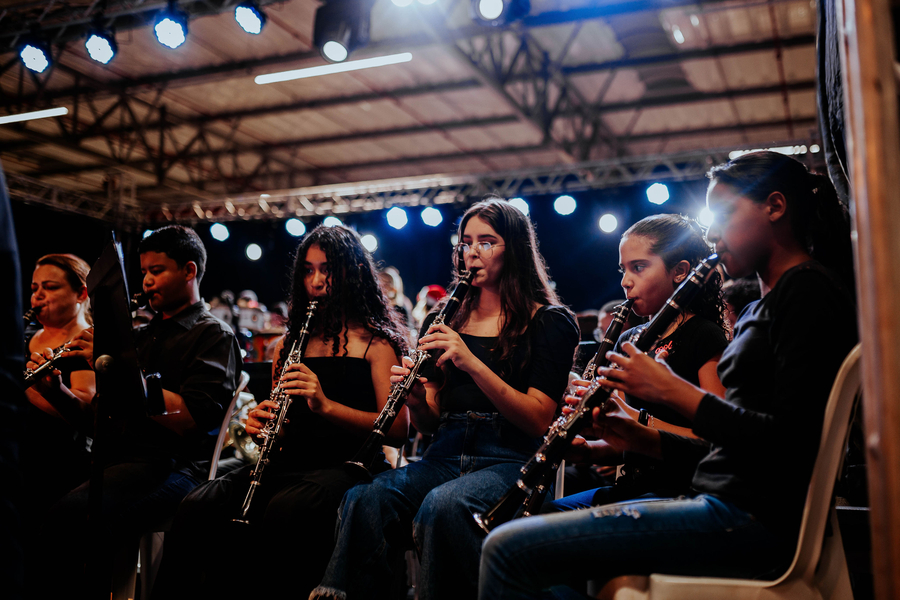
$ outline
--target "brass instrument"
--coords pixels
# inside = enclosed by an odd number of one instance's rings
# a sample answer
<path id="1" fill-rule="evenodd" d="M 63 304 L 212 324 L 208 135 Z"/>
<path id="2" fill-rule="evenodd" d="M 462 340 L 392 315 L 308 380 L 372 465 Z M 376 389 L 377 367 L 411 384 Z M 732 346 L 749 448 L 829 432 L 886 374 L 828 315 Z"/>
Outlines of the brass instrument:
<path id="1" fill-rule="evenodd" d="M 256 463 L 259 459 L 260 449 L 250 434 L 246 432 L 245 424 L 250 411 L 258 405 L 253 395 L 247 392 L 241 392 L 235 407 L 234 415 L 229 425 L 227 441 L 225 445 L 233 448 L 236 456 L 247 463 Z"/>
<path id="2" fill-rule="evenodd" d="M 350 469 L 367 480 L 371 479 L 371 470 L 382 446 L 387 433 L 403 407 L 420 370 L 432 355 L 425 351 L 415 350 L 411 356 L 414 363 L 403 380 L 394 384 L 385 405 L 375 421 L 373 430 L 353 459 L 345 463 Z M 432 326 L 443 324 L 454 316 L 470 286 L 475 273 L 461 268 L 459 279 L 450 297 L 432 323 Z"/>
<path id="3" fill-rule="evenodd" d="M 561 426 L 552 429 L 537 452 L 522 468 L 520 478 L 492 508 L 484 513 L 477 513 L 472 516 L 480 528 L 489 533 L 494 528 L 514 518 L 527 498 L 534 493 L 535 487 L 543 482 L 549 469 L 560 462 L 577 434 L 589 420 L 594 407 L 603 406 L 612 394 L 611 390 L 603 386 L 604 379 L 595 376 L 577 408 L 570 413 Z M 700 263 L 667 301 L 663 307 L 651 320 L 647 326 L 632 342 L 640 352 L 647 352 L 662 337 L 669 326 L 698 294 L 715 271 L 719 258 L 717 254 L 712 254 Z"/>
<path id="4" fill-rule="evenodd" d="M 250 524 L 247 519 L 253 497 L 259 485 L 265 468 L 271 460 L 271 453 L 275 449 L 278 437 L 283 427 L 287 412 L 293 400 L 283 389 L 282 380 L 292 365 L 302 362 L 302 355 L 309 333 L 309 327 L 317 305 L 317 301 L 310 301 L 304 323 L 296 341 L 294 342 L 282 368 L 278 382 L 269 397 L 278 407 L 274 409 L 275 417 L 267 421 L 259 435 L 262 441 L 256 466 L 250 475 L 251 479 L 250 486 L 242 506 L 240 517 L 232 520 L 239 523 Z"/>

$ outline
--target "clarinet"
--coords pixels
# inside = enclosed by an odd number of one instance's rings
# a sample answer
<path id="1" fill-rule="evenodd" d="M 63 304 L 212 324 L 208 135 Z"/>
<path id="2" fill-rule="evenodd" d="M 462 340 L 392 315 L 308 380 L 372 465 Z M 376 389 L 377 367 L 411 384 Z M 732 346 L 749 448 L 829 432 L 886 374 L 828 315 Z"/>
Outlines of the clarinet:
<path id="1" fill-rule="evenodd" d="M 24 326 L 27 326 L 33 322 L 34 322 L 38 314 L 42 310 L 42 305 L 37 307 L 33 307 L 27 310 L 23 315 Z"/>
<path id="2" fill-rule="evenodd" d="M 488 533 L 497 526 L 513 519 L 525 500 L 534 492 L 534 487 L 543 480 L 548 469 L 562 460 L 576 434 L 587 424 L 594 407 L 603 406 L 609 399 L 612 392 L 603 386 L 603 380 L 595 376 L 578 406 L 566 419 L 564 424 L 548 435 L 536 453 L 522 468 L 520 478 L 487 513 L 477 513 L 472 516 L 480 528 Z M 632 342 L 640 352 L 648 352 L 678 316 L 701 291 L 714 272 L 719 260 L 718 254 L 712 254 L 700 263 L 667 301 L 663 307 L 652 319 L 648 325 Z"/>
<path id="3" fill-rule="evenodd" d="M 625 323 L 630 315 L 634 301 L 628 300 L 616 306 L 613 315 L 613 319 L 607 329 L 597 351 L 587 364 L 581 376 L 581 380 L 592 380 L 596 378 L 597 367 L 609 365 L 606 354 L 614 349 Z M 521 517 L 531 516 L 538 513 L 559 467 L 559 461 L 548 469 L 540 482 L 525 502 Z M 560 415 L 552 425 L 545 436 L 545 439 L 554 434 L 561 428 L 565 427 L 569 415 Z M 575 411 L 579 411 L 584 401 L 583 397 Z"/>
<path id="4" fill-rule="evenodd" d="M 377 458 L 386 435 L 406 401 L 412 387 L 417 379 L 419 371 L 433 355 L 421 350 L 415 350 L 411 355 L 414 364 L 410 367 L 410 371 L 403 380 L 394 384 L 385 405 L 375 421 L 373 430 L 353 459 L 345 463 L 350 469 L 365 480 L 371 480 L 371 470 Z M 475 272 L 461 269 L 459 279 L 449 299 L 433 321 L 432 325 L 441 325 L 453 318 L 470 286 Z"/>
<path id="5" fill-rule="evenodd" d="M 265 468 L 269 463 L 285 420 L 286 414 L 293 400 L 283 389 L 282 380 L 288 371 L 289 367 L 302 361 L 302 355 L 309 333 L 309 327 L 317 305 L 317 301 L 310 301 L 304 323 L 296 341 L 294 342 L 282 368 L 278 382 L 270 395 L 270 399 L 278 405 L 274 410 L 276 416 L 269 420 L 262 429 L 259 436 L 263 440 L 260 446 L 258 462 L 250 475 L 251 483 L 242 506 L 240 518 L 232 519 L 236 523 L 249 524 L 248 515 L 255 492 L 259 486 Z"/>
<path id="6" fill-rule="evenodd" d="M 24 383 L 26 389 L 33 385 L 43 376 L 44 372 L 52 368 L 57 360 L 61 358 L 63 353 L 67 351 L 66 343 L 52 350 L 52 354 L 46 361 L 39 365 L 34 369 L 25 369 L 24 374 Z"/>

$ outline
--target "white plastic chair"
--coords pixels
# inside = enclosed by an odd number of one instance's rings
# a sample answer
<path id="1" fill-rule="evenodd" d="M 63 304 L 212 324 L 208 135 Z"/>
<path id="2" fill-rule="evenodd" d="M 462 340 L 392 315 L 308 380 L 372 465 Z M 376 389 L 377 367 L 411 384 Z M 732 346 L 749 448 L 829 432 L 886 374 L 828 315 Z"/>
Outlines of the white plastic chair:
<path id="1" fill-rule="evenodd" d="M 655 574 L 648 576 L 625 576 L 610 580 L 597 597 L 601 600 L 783 600 L 853 600 L 852 592 L 835 509 L 832 505 L 834 483 L 839 473 L 844 453 L 854 401 L 860 392 L 860 346 L 856 345 L 848 355 L 838 373 L 827 404 L 820 445 L 803 514 L 797 548 L 792 564 L 784 575 L 773 581 L 678 576 Z M 826 525 L 830 521 L 831 535 L 825 540 Z"/>

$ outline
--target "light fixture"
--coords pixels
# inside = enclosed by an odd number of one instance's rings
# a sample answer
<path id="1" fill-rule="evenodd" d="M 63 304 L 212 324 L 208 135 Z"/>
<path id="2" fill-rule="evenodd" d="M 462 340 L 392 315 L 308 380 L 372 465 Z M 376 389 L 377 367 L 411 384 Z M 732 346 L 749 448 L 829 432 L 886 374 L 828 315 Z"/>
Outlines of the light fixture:
<path id="1" fill-rule="evenodd" d="M 262 255 L 262 250 L 260 246 L 254 243 L 251 243 L 246 248 L 246 255 L 249 260 L 254 261 L 259 260 Z"/>
<path id="2" fill-rule="evenodd" d="M 517 197 L 509 200 L 509 203 L 514 207 L 527 216 L 529 215 L 529 206 L 527 202 L 522 198 Z"/>
<path id="3" fill-rule="evenodd" d="M 42 42 L 32 40 L 26 42 L 21 48 L 19 55 L 25 67 L 37 73 L 43 73 L 51 63 L 51 53 L 49 47 Z"/>
<path id="4" fill-rule="evenodd" d="M 399 230 L 406 226 L 408 222 L 408 217 L 406 212 L 404 209 L 395 206 L 387 212 L 386 217 L 389 225 L 395 229 Z"/>
<path id="5" fill-rule="evenodd" d="M 210 233 L 213 238 L 218 241 L 223 242 L 228 239 L 230 234 L 228 228 L 224 224 L 216 223 L 210 226 Z"/>
<path id="6" fill-rule="evenodd" d="M 676 25 L 672 25 L 672 31 L 673 37 L 678 44 L 682 44 L 685 42 L 685 38 L 680 28 Z"/>
<path id="7" fill-rule="evenodd" d="M 404 7 L 408 6 L 412 4 L 412 0 L 392 0 L 393 4 L 399 7 Z"/>
<path id="8" fill-rule="evenodd" d="M 524 17 L 531 11 L 530 0 L 471 0 L 470 9 L 471 16 L 474 21 L 483 25 L 494 26 L 502 26 Z"/>
<path id="9" fill-rule="evenodd" d="M 655 183 L 647 188 L 646 192 L 649 202 L 656 205 L 660 205 L 666 202 L 670 197 L 669 191 L 666 185 L 661 183 Z"/>
<path id="10" fill-rule="evenodd" d="M 314 22 L 313 42 L 325 59 L 331 62 L 343 62 L 354 50 L 366 45 L 369 40 L 370 12 L 373 0 L 330 0 L 317 9 Z"/>
<path id="11" fill-rule="evenodd" d="M 65 107 L 58 107 L 55 108 L 10 115 L 0 116 L 0 125 L 5 124 L 25 121 L 66 115 L 69 110 Z"/>
<path id="12" fill-rule="evenodd" d="M 235 8 L 235 19 L 242 29 L 248 33 L 253 34 L 259 34 L 266 23 L 267 18 L 265 14 L 254 1 L 244 1 Z"/>
<path id="13" fill-rule="evenodd" d="M 600 230 L 606 233 L 611 233 L 615 231 L 618 226 L 618 222 L 616 217 L 613 215 L 608 213 L 601 216 L 598 223 Z"/>
<path id="14" fill-rule="evenodd" d="M 377 249 L 378 245 L 378 240 L 374 235 L 370 234 L 366 234 L 361 237 L 361 242 L 366 249 L 371 253 Z"/>
<path id="15" fill-rule="evenodd" d="M 427 225 L 432 227 L 436 227 L 443 221 L 443 217 L 439 209 L 432 207 L 426 207 L 421 214 L 422 221 Z"/>
<path id="16" fill-rule="evenodd" d="M 345 62 L 337 64 L 324 65 L 257 76 L 254 81 L 260 85 L 294 80 L 377 67 L 409 62 L 412 58 L 412 53 L 407 52 L 397 54 Z"/>
<path id="17" fill-rule="evenodd" d="M 703 227 L 708 228 L 712 225 L 714 218 L 714 213 L 707 207 L 703 207 L 699 214 L 698 220 L 699 224 Z"/>
<path id="18" fill-rule="evenodd" d="M 344 223 L 338 218 L 333 216 L 329 216 L 324 219 L 322 224 L 327 227 L 331 227 L 340 226 Z"/>
<path id="19" fill-rule="evenodd" d="M 117 45 L 113 32 L 97 28 L 91 31 L 86 39 L 85 46 L 90 58 L 103 64 L 108 64 L 115 56 L 117 52 Z"/>
<path id="20" fill-rule="evenodd" d="M 557 198 L 554 203 L 554 208 L 559 215 L 569 215 L 573 213 L 577 204 L 574 198 L 568 195 L 564 195 Z"/>
<path id="21" fill-rule="evenodd" d="M 170 48 L 174 49 L 180 46 L 185 42 L 188 31 L 188 18 L 186 13 L 178 8 L 176 1 L 170 0 L 166 9 L 162 11 L 157 15 L 154 26 L 154 31 L 157 38 L 161 44 Z"/>
<path id="22" fill-rule="evenodd" d="M 305 234 L 306 230 L 305 224 L 301 220 L 294 218 L 286 220 L 285 227 L 289 234 L 295 237 L 299 237 Z"/>

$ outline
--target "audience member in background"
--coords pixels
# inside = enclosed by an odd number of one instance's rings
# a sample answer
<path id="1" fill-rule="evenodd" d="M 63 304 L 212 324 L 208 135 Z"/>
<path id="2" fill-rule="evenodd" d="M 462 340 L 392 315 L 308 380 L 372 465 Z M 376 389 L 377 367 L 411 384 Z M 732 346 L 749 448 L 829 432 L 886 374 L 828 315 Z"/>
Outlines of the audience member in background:
<path id="1" fill-rule="evenodd" d="M 379 287 L 372 259 L 354 232 L 347 228 L 319 226 L 305 236 L 297 251 L 292 276 L 290 310 L 287 334 L 277 345 L 271 384 L 277 385 L 287 357 L 305 321 L 310 300 L 318 301 L 301 364 L 292 365 L 280 381 L 292 400 L 283 434 L 253 498 L 246 528 L 238 531 L 230 521 L 240 516 L 255 464 L 199 486 L 182 502 L 171 532 L 167 534 L 163 566 L 153 596 L 159 598 L 210 598 L 266 596 L 284 598 L 307 594 L 320 580 L 333 548 L 336 511 L 343 495 L 357 480 L 343 465 L 363 443 L 390 393 L 390 370 L 406 350 L 407 332 Z M 220 550 L 236 543 L 262 550 L 265 568 L 260 577 L 241 575 L 235 579 L 233 561 Z M 266 399 L 250 412 L 245 430 L 255 436 L 275 414 L 276 404 Z M 404 410 L 391 429 L 392 442 L 404 443 L 408 420 Z"/>
<path id="2" fill-rule="evenodd" d="M 759 281 L 757 277 L 746 277 L 748 278 L 733 279 L 725 283 L 723 287 L 723 293 L 727 311 L 727 318 L 730 325 L 730 330 L 733 331 L 738 318 L 744 308 L 761 297 Z"/>
<path id="3" fill-rule="evenodd" d="M 103 473 L 103 504 L 99 522 L 87 523 L 90 482 L 85 482 L 67 494 L 48 511 L 43 530 L 43 566 L 53 569 L 53 577 L 44 576 L 34 585 L 44 587 L 48 597 L 64 597 L 73 590 L 85 589 L 79 573 L 86 557 L 85 542 L 101 534 L 103 555 L 89 558 L 107 566 L 115 555 L 133 544 L 137 535 L 160 526 L 174 513 L 180 500 L 204 478 L 224 413 L 234 393 L 241 362 L 235 339 L 229 327 L 208 313 L 200 296 L 200 284 L 206 265 L 206 250 L 194 230 L 179 226 L 169 226 L 154 231 L 139 243 L 143 288 L 156 315 L 150 323 L 134 332 L 138 362 L 146 373 L 159 373 L 166 415 L 133 417 L 117 423 L 117 429 L 104 439 L 107 460 Z M 136 402 L 134 398 L 116 398 L 115 402 Z"/>
<path id="4" fill-rule="evenodd" d="M 423 287 L 417 294 L 417 302 L 412 312 L 414 327 L 417 332 L 421 330 L 422 324 L 427 316 L 432 310 L 447 294 L 446 289 L 440 285 L 432 284 Z"/>
<path id="5" fill-rule="evenodd" d="M 413 306 L 411 301 L 404 293 L 404 289 L 403 282 L 398 270 L 394 266 L 389 266 L 382 269 L 379 273 L 379 279 L 382 289 L 394 307 L 401 315 L 403 322 L 407 324 L 407 327 L 412 327 L 412 314 Z"/>

